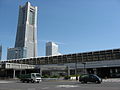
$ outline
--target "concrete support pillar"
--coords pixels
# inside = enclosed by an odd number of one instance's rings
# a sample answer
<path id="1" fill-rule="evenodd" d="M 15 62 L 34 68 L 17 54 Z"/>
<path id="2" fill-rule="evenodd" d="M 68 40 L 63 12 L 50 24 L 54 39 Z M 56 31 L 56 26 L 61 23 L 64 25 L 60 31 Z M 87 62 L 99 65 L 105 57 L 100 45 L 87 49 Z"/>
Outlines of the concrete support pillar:
<path id="1" fill-rule="evenodd" d="M 42 68 L 40 66 L 40 74 L 42 77 Z"/>
<path id="2" fill-rule="evenodd" d="M 110 69 L 110 73 L 113 73 L 113 71 L 114 70 Z"/>
<path id="3" fill-rule="evenodd" d="M 25 69 L 24 74 L 26 74 L 26 70 Z"/>
<path id="4" fill-rule="evenodd" d="M 116 74 L 118 71 L 117 67 L 115 70 Z"/>
<path id="5" fill-rule="evenodd" d="M 70 69 L 68 65 L 67 67 L 67 74 L 69 77 L 70 73 Z"/>
<path id="6" fill-rule="evenodd" d="M 93 70 L 95 75 L 96 73 L 97 75 L 97 69 L 95 68 Z"/>
<path id="7" fill-rule="evenodd" d="M 22 70 L 20 70 L 20 75 L 22 75 Z"/>
<path id="8" fill-rule="evenodd" d="M 13 78 L 17 77 L 16 76 L 15 69 L 13 69 Z"/>

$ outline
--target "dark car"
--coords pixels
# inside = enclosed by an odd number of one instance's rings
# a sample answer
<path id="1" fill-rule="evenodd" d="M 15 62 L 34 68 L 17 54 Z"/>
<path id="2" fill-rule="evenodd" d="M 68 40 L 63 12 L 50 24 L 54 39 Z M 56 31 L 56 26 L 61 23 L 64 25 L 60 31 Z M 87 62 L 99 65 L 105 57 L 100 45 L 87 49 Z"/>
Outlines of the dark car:
<path id="1" fill-rule="evenodd" d="M 101 83 L 102 81 L 102 79 L 96 75 L 94 74 L 83 74 L 85 75 L 81 75 L 79 78 L 79 82 L 84 83 L 90 82 Z"/>

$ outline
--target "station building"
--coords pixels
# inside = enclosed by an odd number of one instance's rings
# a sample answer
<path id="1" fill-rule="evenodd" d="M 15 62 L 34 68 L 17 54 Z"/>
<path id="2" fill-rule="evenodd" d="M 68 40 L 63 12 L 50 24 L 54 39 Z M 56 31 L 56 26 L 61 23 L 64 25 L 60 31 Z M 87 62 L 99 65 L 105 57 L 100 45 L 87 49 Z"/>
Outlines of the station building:
<path id="1" fill-rule="evenodd" d="M 50 73 L 56 69 L 54 69 L 55 67 L 53 66 L 61 66 L 68 68 L 69 68 L 69 75 L 81 74 L 86 73 L 96 74 L 101 77 L 105 78 L 108 77 L 106 78 L 116 77 L 120 77 L 120 48 L 117 49 L 104 50 L 98 51 L 86 52 L 80 53 L 68 54 L 64 55 L 52 56 L 40 57 L 32 58 L 16 59 L 12 60 L 2 61 L 1 64 L 10 63 L 23 64 L 32 65 L 36 65 L 34 66 L 40 69 L 40 67 L 45 66 L 52 66 L 54 67 L 52 71 L 52 68 L 49 70 L 49 67 L 48 68 L 44 70 Z M 61 69 L 61 67 L 59 68 L 58 67 L 56 71 L 60 72 L 59 71 L 59 69 Z M 66 70 L 65 68 L 64 70 Z"/>

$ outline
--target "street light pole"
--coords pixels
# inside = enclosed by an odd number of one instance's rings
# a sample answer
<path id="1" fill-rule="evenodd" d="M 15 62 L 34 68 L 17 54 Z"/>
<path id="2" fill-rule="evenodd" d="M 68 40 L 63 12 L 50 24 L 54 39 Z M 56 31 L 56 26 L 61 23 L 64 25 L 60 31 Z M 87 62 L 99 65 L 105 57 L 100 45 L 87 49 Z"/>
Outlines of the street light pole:
<path id="1" fill-rule="evenodd" d="M 85 75 L 85 70 L 86 66 L 85 68 L 86 62 L 81 63 L 84 65 L 84 73 Z"/>
<path id="2" fill-rule="evenodd" d="M 85 68 L 86 63 L 87 62 L 83 61 L 83 55 L 81 56 L 82 60 L 82 64 L 84 65 L 84 73 L 85 75 L 85 71 L 86 67 Z"/>
<path id="3" fill-rule="evenodd" d="M 77 58 L 75 64 L 75 69 L 76 81 L 78 80 L 77 71 Z"/>

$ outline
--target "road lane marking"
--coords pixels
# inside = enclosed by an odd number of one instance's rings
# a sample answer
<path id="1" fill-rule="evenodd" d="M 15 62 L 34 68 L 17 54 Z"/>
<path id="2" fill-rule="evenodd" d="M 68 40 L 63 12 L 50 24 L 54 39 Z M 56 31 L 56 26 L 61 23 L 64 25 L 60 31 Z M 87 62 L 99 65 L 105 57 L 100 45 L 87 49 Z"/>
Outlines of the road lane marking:
<path id="1" fill-rule="evenodd" d="M 57 88 L 69 88 L 78 87 L 80 86 L 74 85 L 57 85 Z"/>
<path id="2" fill-rule="evenodd" d="M 13 81 L 0 81 L 0 83 L 13 83 Z"/>
<path id="3" fill-rule="evenodd" d="M 49 87 L 43 87 L 45 88 L 40 88 L 43 89 L 49 89 Z"/>

